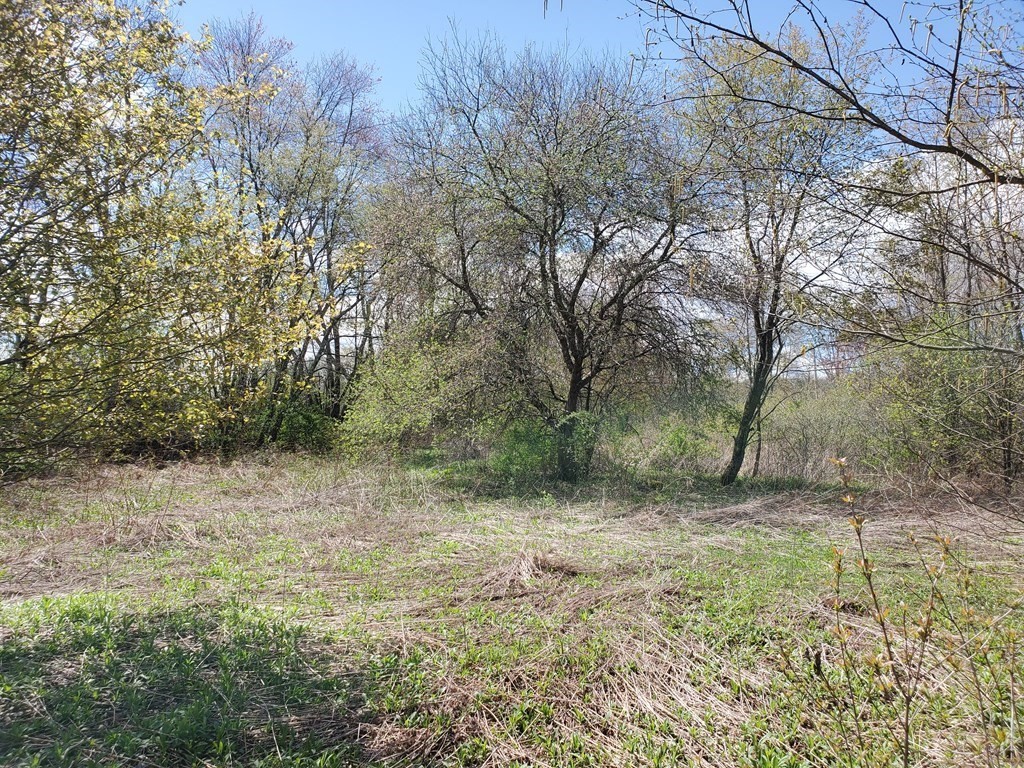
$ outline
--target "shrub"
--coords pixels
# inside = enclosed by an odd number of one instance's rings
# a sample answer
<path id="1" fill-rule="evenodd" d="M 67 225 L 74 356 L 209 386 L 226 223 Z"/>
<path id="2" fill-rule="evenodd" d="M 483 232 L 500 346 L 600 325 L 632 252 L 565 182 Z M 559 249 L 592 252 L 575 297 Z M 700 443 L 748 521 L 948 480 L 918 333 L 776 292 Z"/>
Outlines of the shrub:
<path id="1" fill-rule="evenodd" d="M 338 422 L 311 404 L 299 402 L 285 404 L 276 443 L 285 448 L 307 450 L 317 452 L 326 452 L 334 446 L 338 430 Z"/>
<path id="2" fill-rule="evenodd" d="M 471 440 L 489 431 L 490 422 L 502 418 L 501 406 L 508 398 L 503 397 L 500 383 L 495 384 L 487 369 L 486 345 L 471 335 L 441 340 L 433 336 L 437 329 L 427 324 L 391 337 L 383 352 L 369 364 L 356 387 L 355 398 L 346 415 L 345 438 L 350 447 L 358 452 L 381 450 L 386 452 L 425 448 L 438 443 Z"/>
<path id="3" fill-rule="evenodd" d="M 901 575 L 885 573 L 870 555 L 865 538 L 865 518 L 852 491 L 852 476 L 845 460 L 837 460 L 854 535 L 852 568 L 843 547 L 834 547 L 830 640 L 816 647 L 809 644 L 804 654 L 784 653 L 784 668 L 795 692 L 795 706 L 810 714 L 809 721 L 832 752 L 836 765 L 935 765 L 937 744 L 944 744 L 943 764 L 967 764 L 972 753 L 989 766 L 1019 765 L 1024 749 L 1024 702 L 1021 697 L 1018 598 L 1009 606 L 980 589 L 982 581 L 947 537 L 937 535 L 935 548 L 921 546 L 911 535 L 910 547 L 916 554 L 917 568 Z"/>
<path id="4" fill-rule="evenodd" d="M 904 349 L 882 356 L 876 370 L 875 387 L 887 397 L 887 438 L 890 454 L 900 459 L 903 466 L 935 469 L 977 478 L 987 477 L 1010 486 L 1024 469 L 1024 447 L 1020 438 L 1024 431 L 1024 371 L 1019 357 L 975 352 L 952 352 L 921 349 Z"/>
<path id="5" fill-rule="evenodd" d="M 680 464 L 691 466 L 696 464 L 702 460 L 719 454 L 719 450 L 712 442 L 708 433 L 701 425 L 681 423 L 668 430 L 664 443 L 664 447 L 667 454 Z"/>
<path id="6" fill-rule="evenodd" d="M 547 477 L 554 463 L 555 447 L 555 437 L 551 429 L 540 420 L 532 419 L 522 419 L 512 423 L 500 436 L 489 461 L 492 470 L 511 484 L 518 486 L 541 480 Z"/>

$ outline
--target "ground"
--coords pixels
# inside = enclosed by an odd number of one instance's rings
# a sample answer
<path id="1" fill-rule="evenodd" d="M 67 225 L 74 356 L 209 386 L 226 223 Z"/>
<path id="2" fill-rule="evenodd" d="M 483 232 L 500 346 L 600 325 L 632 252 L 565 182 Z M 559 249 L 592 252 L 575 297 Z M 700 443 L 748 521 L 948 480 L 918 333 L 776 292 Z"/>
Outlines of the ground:
<path id="1" fill-rule="evenodd" d="M 913 498 L 866 492 L 849 510 L 838 487 L 781 491 L 749 484 L 726 494 L 695 478 L 625 487 L 604 482 L 536 489 L 524 494 L 484 492 L 430 468 L 352 466 L 327 458 L 271 456 L 243 461 L 84 468 L 74 475 L 14 484 L 0 491 L 0 765 L 308 766 L 622 766 L 975 765 L 1020 764 L 1019 665 L 1021 526 L 998 509 L 965 508 L 942 497 Z M 862 514 L 874 588 L 867 587 L 850 512 Z M 847 566 L 835 588 L 837 548 Z"/>

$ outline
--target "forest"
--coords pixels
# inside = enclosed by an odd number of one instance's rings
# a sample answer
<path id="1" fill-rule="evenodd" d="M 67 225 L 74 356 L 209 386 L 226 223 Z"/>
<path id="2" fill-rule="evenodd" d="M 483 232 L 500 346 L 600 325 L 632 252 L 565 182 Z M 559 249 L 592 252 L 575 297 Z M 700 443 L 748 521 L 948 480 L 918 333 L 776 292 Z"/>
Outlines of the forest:
<path id="1" fill-rule="evenodd" d="M 497 32 L 464 33 L 455 18 L 445 34 L 423 39 L 417 95 L 396 112 L 381 106 L 374 67 L 340 50 L 305 60 L 254 12 L 215 20 L 191 35 L 167 3 L 138 0 L 0 0 L 0 764 L 16 766 L 912 766 L 1024 766 L 1024 10 L 1016 0 L 798 0 L 773 12 L 740 0 L 621 0 L 619 12 L 647 28 L 644 48 L 623 56 L 578 45 L 510 47 Z M 537 1 L 522 7 L 540 26 L 579 0 Z"/>

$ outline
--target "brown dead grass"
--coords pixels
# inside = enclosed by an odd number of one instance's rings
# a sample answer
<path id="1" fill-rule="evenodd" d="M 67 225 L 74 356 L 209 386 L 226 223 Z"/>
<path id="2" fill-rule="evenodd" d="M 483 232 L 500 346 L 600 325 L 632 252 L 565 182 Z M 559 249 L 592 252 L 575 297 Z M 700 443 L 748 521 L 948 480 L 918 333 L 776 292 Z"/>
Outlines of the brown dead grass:
<path id="1" fill-rule="evenodd" d="M 0 600 L 11 602 L 42 596 L 103 589 L 139 595 L 158 593 L 170 582 L 200 577 L 211 564 L 225 558 L 250 575 L 261 604 L 295 605 L 313 589 L 324 595 L 328 606 L 304 607 L 305 615 L 321 630 L 358 627 L 368 650 L 400 654 L 424 647 L 443 660 L 454 655 L 452 640 L 460 631 L 477 645 L 501 647 L 526 638 L 532 650 L 495 678 L 436 669 L 439 689 L 421 708 L 430 715 L 446 714 L 454 726 L 444 732 L 383 717 L 361 726 L 359 738 L 371 755 L 409 765 L 449 753 L 468 738 L 485 738 L 491 750 L 482 765 L 559 765 L 537 746 L 510 737 L 506 725 L 508 703 L 536 697 L 553 706 L 552 732 L 581 735 L 588 749 L 609 756 L 609 765 L 634 764 L 621 745 L 644 736 L 646 719 L 674 724 L 676 739 L 688 738 L 688 754 L 694 765 L 722 766 L 747 723 L 771 708 L 773 667 L 749 666 L 696 632 L 687 636 L 685 648 L 661 617 L 682 614 L 707 598 L 672 575 L 674 568 L 715 568 L 711 551 L 743 554 L 746 534 L 784 550 L 797 532 L 848 547 L 853 542 L 845 510 L 833 500 L 809 493 L 790 493 L 705 509 L 667 504 L 644 506 L 631 502 L 494 502 L 464 498 L 390 466 L 355 471 L 323 460 L 242 461 L 227 465 L 182 463 L 161 468 L 96 466 L 73 477 L 33 481 L 0 490 L 6 523 L 0 525 Z M 869 517 L 872 544 L 910 562 L 909 532 L 921 538 L 953 532 L 981 566 L 1019 573 L 1024 527 L 1002 515 L 957 501 L 871 496 L 860 501 Z M 539 681 L 549 678 L 551 661 L 565 656 L 566 637 L 576 647 L 600 640 L 607 645 L 597 667 L 581 675 L 567 674 L 540 691 Z M 825 627 L 834 619 L 834 604 L 821 593 L 762 618 L 782 624 L 798 619 Z M 525 617 L 521 624 L 469 623 L 461 608 L 493 608 L 502 616 Z M 871 629 L 862 604 L 852 599 L 842 612 L 868 633 Z M 202 600 L 239 587 L 208 577 Z"/>

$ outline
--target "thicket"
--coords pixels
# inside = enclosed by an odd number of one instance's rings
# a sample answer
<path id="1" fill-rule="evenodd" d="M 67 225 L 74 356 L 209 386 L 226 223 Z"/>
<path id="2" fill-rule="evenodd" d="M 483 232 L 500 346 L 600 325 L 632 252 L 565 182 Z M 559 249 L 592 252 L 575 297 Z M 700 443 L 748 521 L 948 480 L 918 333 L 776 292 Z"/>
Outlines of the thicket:
<path id="1" fill-rule="evenodd" d="M 859 98 L 881 73 L 882 54 L 852 25 L 788 24 L 777 38 L 759 37 L 740 9 L 734 27 L 665 3 L 649 9 L 655 37 L 681 54 L 673 65 L 571 54 L 566 50 L 505 50 L 493 36 L 466 41 L 454 33 L 425 49 L 419 103 L 388 117 L 374 103 L 371 71 L 340 53 L 305 65 L 255 17 L 213 24 L 203 39 L 191 40 L 160 7 L 127 3 L 15 0 L 0 7 L 0 127 L 0 471 L 9 479 L 83 457 L 174 456 L 266 446 L 356 454 L 411 453 L 480 466 L 518 483 L 548 477 L 576 483 L 591 473 L 670 472 L 825 479 L 829 455 L 855 457 L 874 472 L 1013 489 L 1022 470 L 1021 191 L 1017 55 L 982 50 L 991 36 L 1017 40 L 1004 5 L 937 16 L 934 24 L 960 37 L 907 44 L 922 93 L 954 92 L 952 107 L 896 87 L 884 91 L 885 111 L 866 113 Z M 665 19 L 719 34 L 677 37 Z M 945 142 L 925 141 L 929 124 Z"/>

